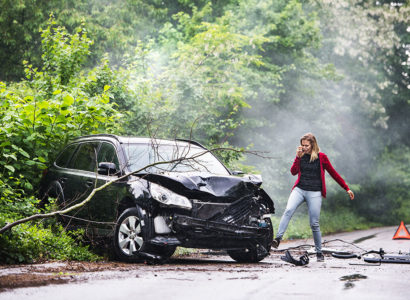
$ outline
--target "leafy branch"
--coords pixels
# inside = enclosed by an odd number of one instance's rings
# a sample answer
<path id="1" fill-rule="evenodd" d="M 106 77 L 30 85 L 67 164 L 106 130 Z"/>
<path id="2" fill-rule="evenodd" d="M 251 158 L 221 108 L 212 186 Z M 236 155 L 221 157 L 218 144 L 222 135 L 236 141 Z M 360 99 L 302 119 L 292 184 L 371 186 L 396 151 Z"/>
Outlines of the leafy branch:
<path id="1" fill-rule="evenodd" d="M 158 165 L 167 164 L 171 164 L 173 163 L 178 164 L 184 161 L 193 161 L 199 157 L 209 152 L 226 151 L 231 151 L 239 153 L 247 153 L 258 156 L 264 158 L 272 158 L 263 155 L 261 151 L 246 151 L 242 149 L 238 149 L 223 147 L 219 147 L 208 150 L 203 151 L 189 157 L 186 156 L 166 161 L 161 161 L 149 164 L 137 170 L 130 173 L 125 174 L 107 182 L 99 187 L 94 187 L 88 196 L 81 202 L 69 207 L 65 209 L 43 214 L 37 214 L 24 218 L 18 220 L 14 222 L 6 224 L 5 226 L 0 229 L 0 234 L 2 234 L 8 230 L 9 230 L 17 225 L 31 221 L 39 219 L 43 219 L 69 213 L 71 211 L 81 207 L 90 202 L 96 193 L 106 188 L 112 184 L 128 177 L 132 175 L 140 173 L 142 171 Z"/>

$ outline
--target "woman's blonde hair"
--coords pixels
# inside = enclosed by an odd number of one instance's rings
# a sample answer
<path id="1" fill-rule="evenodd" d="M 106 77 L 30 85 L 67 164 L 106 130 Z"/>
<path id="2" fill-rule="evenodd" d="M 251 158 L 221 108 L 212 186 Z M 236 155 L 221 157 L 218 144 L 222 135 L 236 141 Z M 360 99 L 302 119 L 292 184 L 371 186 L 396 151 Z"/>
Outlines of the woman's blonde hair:
<path id="1" fill-rule="evenodd" d="M 315 161 L 318 157 L 318 155 L 320 151 L 320 149 L 317 143 L 315 136 L 311 133 L 306 133 L 300 138 L 300 142 L 302 145 L 302 141 L 305 140 L 310 142 L 312 148 L 310 162 Z"/>

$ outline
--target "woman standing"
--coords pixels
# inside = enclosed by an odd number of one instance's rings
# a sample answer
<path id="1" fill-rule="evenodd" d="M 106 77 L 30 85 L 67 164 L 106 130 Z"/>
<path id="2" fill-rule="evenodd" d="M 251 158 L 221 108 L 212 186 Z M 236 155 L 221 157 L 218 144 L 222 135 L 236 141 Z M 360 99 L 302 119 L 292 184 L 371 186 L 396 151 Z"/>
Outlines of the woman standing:
<path id="1" fill-rule="evenodd" d="M 342 188 L 346 190 L 352 201 L 354 198 L 354 194 L 349 188 L 343 179 L 336 171 L 331 164 L 325 153 L 321 153 L 315 137 L 312 133 L 308 133 L 300 138 L 300 146 L 297 147 L 296 157 L 290 170 L 292 175 L 299 175 L 293 187 L 287 203 L 286 209 L 281 219 L 277 233 L 277 237 L 273 241 L 273 247 L 277 248 L 287 228 L 288 224 L 296 209 L 305 201 L 307 203 L 310 222 L 317 255 L 317 261 L 324 261 L 324 257 L 322 253 L 321 244 L 321 235 L 319 223 L 322 196 L 326 198 L 325 169 Z"/>

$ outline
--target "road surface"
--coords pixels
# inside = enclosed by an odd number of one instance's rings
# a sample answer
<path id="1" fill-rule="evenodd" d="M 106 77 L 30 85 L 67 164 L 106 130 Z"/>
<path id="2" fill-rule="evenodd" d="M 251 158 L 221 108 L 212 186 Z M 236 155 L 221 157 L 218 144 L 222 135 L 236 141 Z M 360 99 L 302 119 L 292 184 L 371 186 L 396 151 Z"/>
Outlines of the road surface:
<path id="1" fill-rule="evenodd" d="M 344 260 L 334 258 L 329 254 L 325 254 L 325 262 L 317 262 L 313 254 L 309 264 L 302 267 L 293 265 L 280 260 L 283 251 L 274 251 L 259 264 L 240 264 L 233 261 L 225 253 L 208 251 L 184 257 L 172 258 L 169 263 L 161 265 L 107 263 L 93 263 L 95 264 L 57 262 L 45 264 L 22 266 L 0 266 L 0 300 L 45 299 L 97 299 L 101 300 L 116 299 L 205 299 L 209 300 L 224 299 L 303 299 L 410 299 L 410 264 L 367 264 L 363 260 L 353 259 Z M 391 240 L 398 227 L 384 227 L 367 230 L 332 235 L 323 237 L 325 250 L 351 251 L 359 254 L 366 250 L 383 248 L 388 254 L 410 253 L 410 240 Z M 306 244 L 311 246 L 314 242 L 310 239 L 285 242 L 280 245 L 279 250 Z M 298 258 L 303 253 L 300 248 L 290 250 L 294 257 Z"/>

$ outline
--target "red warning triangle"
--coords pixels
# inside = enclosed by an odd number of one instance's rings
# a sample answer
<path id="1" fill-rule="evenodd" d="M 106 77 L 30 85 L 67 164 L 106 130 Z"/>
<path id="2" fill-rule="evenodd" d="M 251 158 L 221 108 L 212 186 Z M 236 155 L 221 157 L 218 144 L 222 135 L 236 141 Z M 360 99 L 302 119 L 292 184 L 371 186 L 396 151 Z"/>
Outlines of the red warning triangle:
<path id="1" fill-rule="evenodd" d="M 401 223 L 397 230 L 396 231 L 395 236 L 394 234 L 393 239 L 410 239 L 410 234 L 403 221 L 401 221 Z"/>

